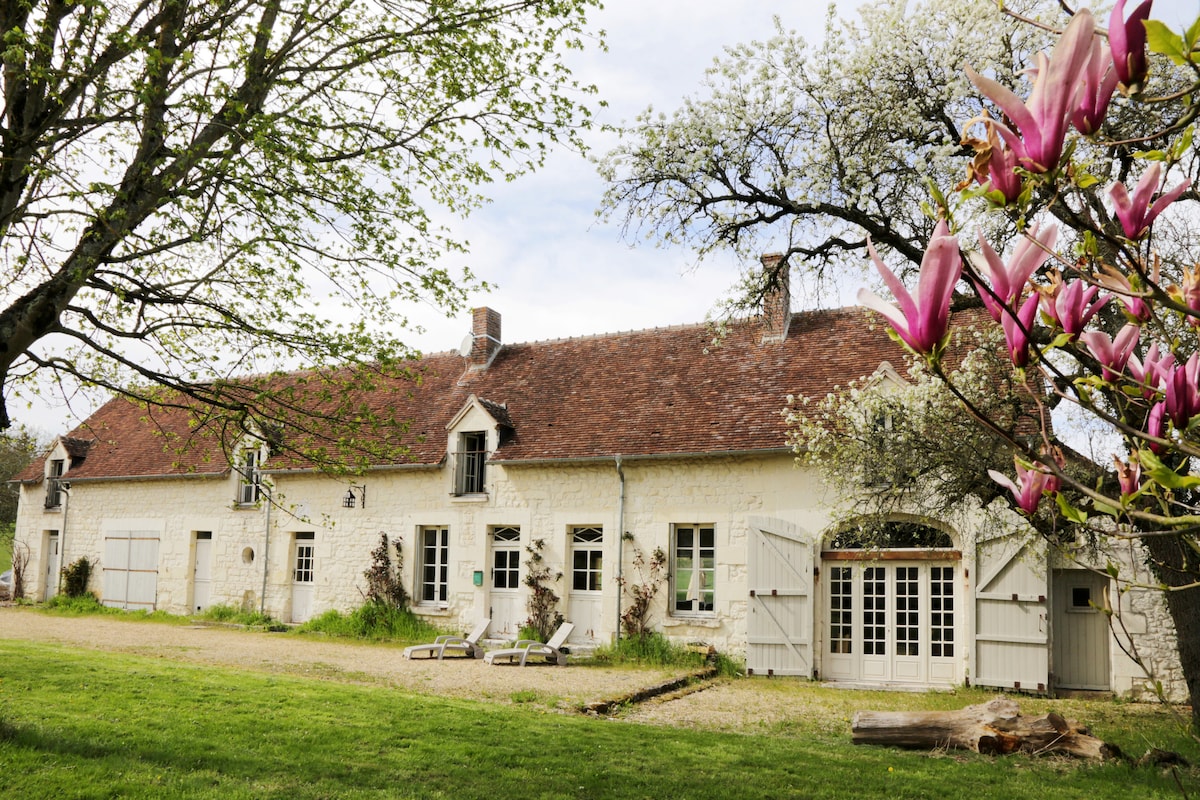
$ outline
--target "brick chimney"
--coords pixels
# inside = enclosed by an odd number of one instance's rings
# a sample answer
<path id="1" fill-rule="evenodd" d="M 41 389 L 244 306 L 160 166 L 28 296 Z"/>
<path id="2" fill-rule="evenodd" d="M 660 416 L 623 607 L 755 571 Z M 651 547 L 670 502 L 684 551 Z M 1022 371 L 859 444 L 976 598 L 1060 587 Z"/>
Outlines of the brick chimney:
<path id="1" fill-rule="evenodd" d="M 781 342 L 786 339 L 791 318 L 790 277 L 790 268 L 781 253 L 769 253 L 761 256 L 760 260 L 763 268 L 764 277 L 770 288 L 764 293 L 762 315 L 762 343 Z"/>
<path id="2" fill-rule="evenodd" d="M 491 362 L 501 347 L 501 315 L 496 311 L 487 307 L 480 307 L 472 310 L 472 334 L 473 342 L 467 359 L 471 369 L 485 369 Z"/>

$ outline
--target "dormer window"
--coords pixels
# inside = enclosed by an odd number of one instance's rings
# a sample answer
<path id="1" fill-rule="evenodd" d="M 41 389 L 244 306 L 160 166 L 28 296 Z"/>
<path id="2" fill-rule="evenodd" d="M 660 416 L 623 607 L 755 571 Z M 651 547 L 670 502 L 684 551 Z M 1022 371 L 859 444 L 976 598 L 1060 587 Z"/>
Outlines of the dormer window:
<path id="1" fill-rule="evenodd" d="M 487 456 L 487 432 L 467 432 L 459 434 L 459 447 L 456 458 L 454 495 L 481 494 L 486 493 L 485 474 L 485 464 Z"/>
<path id="2" fill-rule="evenodd" d="M 258 502 L 262 495 L 260 466 L 262 461 L 258 449 L 247 449 L 242 452 L 239 465 L 237 469 L 240 476 L 237 501 L 241 505 L 251 505 Z"/>
<path id="3" fill-rule="evenodd" d="M 46 488 L 45 509 L 56 509 L 61 508 L 63 501 L 62 477 L 65 471 L 65 459 L 53 459 L 49 461 Z"/>

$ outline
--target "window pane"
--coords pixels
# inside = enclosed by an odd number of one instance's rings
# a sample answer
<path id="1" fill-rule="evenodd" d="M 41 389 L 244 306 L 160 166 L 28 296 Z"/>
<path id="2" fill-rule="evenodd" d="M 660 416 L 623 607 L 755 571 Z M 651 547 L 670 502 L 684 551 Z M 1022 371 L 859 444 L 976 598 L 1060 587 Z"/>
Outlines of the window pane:
<path id="1" fill-rule="evenodd" d="M 674 610 L 684 612 L 710 612 L 714 610 L 715 558 L 715 529 L 711 526 L 676 526 L 675 531 L 675 549 L 673 562 L 674 598 Z"/>

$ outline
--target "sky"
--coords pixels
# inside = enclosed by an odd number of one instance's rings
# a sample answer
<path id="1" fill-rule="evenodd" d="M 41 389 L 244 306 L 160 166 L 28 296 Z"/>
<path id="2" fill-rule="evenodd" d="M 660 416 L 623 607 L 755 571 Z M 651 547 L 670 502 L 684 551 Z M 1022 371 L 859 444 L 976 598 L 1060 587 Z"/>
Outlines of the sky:
<path id="1" fill-rule="evenodd" d="M 468 307 L 489 306 L 502 314 L 502 340 L 517 343 L 702 322 L 738 278 L 739 265 L 727 257 L 711 257 L 698 265 L 695 253 L 685 247 L 661 248 L 650 242 L 628 242 L 618 224 L 599 221 L 595 214 L 605 187 L 593 164 L 578 153 L 556 151 L 542 170 L 512 183 L 492 186 L 492 203 L 452 226 L 472 246 L 467 262 L 478 277 L 495 286 L 491 292 L 470 297 Z M 732 44 L 771 37 L 774 16 L 815 44 L 823 37 L 825 0 L 792 0 L 786 3 L 747 0 L 604 0 L 605 9 L 593 13 L 594 27 L 607 31 L 608 52 L 589 51 L 576 57 L 572 64 L 581 83 L 594 83 L 609 106 L 598 113 L 597 121 L 614 125 L 628 123 L 649 106 L 670 114 L 686 96 L 702 96 L 705 70 Z M 449 319 L 432 307 L 407 308 L 409 319 L 425 328 L 422 334 L 405 334 L 405 341 L 427 353 L 456 349 L 470 329 L 470 311 Z M 77 401 L 72 409 L 48 401 L 30 409 L 13 409 L 17 421 L 51 435 L 66 433 L 91 407 Z M 1156 0 L 1154 15 L 1178 27 L 1200 14 L 1200 0 Z M 593 132 L 587 138 L 595 156 L 603 155 L 616 141 L 611 134 Z M 837 0 L 838 15 L 851 19 L 862 0 Z"/>

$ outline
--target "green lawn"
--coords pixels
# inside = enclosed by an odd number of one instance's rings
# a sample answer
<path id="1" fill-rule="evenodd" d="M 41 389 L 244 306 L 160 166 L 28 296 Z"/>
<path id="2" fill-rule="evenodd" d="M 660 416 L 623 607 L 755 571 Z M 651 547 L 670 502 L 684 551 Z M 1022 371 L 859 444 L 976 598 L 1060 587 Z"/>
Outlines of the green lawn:
<path id="1" fill-rule="evenodd" d="M 1182 797 L 1176 777 L 1158 770 L 1020 757 L 994 759 L 965 754 L 928 754 L 851 746 L 847 730 L 832 731 L 822 720 L 800 720 L 770 736 L 659 727 L 555 713 L 540 709 L 417 696 L 386 688 L 265 674 L 6 640 L 0 644 L 0 796 L 26 798 L 506 798 L 848 798 L 1127 798 Z M 1186 751 L 1194 761 L 1198 753 L 1163 714 L 1136 714 L 1136 721 L 1123 725 L 1118 704 L 1106 704 L 1113 712 L 1099 733 L 1138 753 L 1146 740 Z M 1186 769 L 1177 776 L 1190 796 L 1200 793 L 1198 772 Z M 769 691 L 789 691 L 776 682 Z"/>

